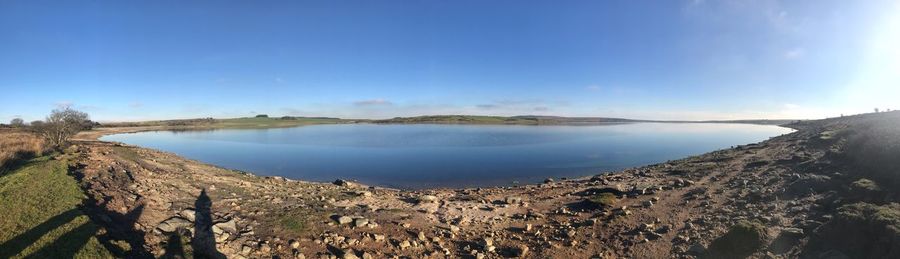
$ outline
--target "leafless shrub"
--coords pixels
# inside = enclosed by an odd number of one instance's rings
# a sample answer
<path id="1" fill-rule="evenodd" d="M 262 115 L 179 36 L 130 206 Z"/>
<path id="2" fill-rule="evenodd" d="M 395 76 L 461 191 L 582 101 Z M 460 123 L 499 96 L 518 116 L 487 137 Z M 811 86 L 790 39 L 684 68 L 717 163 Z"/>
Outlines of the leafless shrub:
<path id="1" fill-rule="evenodd" d="M 89 114 L 72 109 L 67 107 L 65 108 L 53 110 L 49 116 L 42 122 L 32 122 L 32 129 L 46 140 L 49 145 L 55 148 L 61 148 L 65 146 L 70 138 L 80 131 L 89 129 L 94 125 L 89 119 Z"/>

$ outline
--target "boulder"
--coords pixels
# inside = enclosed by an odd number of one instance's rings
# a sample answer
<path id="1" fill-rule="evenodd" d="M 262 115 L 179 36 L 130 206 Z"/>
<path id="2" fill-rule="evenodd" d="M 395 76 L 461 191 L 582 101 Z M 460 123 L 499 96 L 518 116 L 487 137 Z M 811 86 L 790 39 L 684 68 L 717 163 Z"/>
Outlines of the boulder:
<path id="1" fill-rule="evenodd" d="M 162 222 L 158 225 L 156 229 L 164 233 L 175 233 L 179 228 L 183 228 L 187 229 L 192 227 L 193 223 L 185 218 L 177 217 L 173 217 Z"/>

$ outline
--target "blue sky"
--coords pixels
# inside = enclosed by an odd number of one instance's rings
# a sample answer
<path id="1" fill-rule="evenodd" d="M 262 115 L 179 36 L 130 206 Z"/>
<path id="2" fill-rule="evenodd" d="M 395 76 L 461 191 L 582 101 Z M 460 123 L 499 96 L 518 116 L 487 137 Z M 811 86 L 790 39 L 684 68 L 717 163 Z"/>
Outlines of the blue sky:
<path id="1" fill-rule="evenodd" d="M 0 119 L 40 119 L 55 107 L 70 106 L 90 113 L 98 121 L 207 117 L 236 117 L 256 114 L 369 118 L 439 114 L 603 116 L 654 119 L 815 118 L 870 111 L 875 107 L 900 108 L 900 0 L 848 1 L 688 0 L 684 1 L 196 1 L 90 1 L 86 2 L 0 1 Z"/>

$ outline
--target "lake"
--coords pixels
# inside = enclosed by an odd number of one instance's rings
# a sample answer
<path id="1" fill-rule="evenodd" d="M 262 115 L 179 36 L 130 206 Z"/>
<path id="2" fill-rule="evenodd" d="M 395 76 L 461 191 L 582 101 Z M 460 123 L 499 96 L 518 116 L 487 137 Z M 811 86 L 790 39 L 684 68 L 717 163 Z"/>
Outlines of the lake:
<path id="1" fill-rule="evenodd" d="M 119 142 L 176 153 L 185 157 L 228 168 L 250 172 L 257 175 L 278 176 L 301 180 L 332 181 L 338 178 L 356 180 L 366 184 L 402 188 L 505 186 L 539 182 L 546 178 L 577 177 L 673 160 L 738 145 L 758 142 L 793 131 L 782 127 L 746 124 L 690 123 L 634 123 L 596 126 L 522 126 L 500 125 L 386 125 L 362 124 L 321 125 L 271 129 L 192 131 L 159 131 L 103 136 L 102 140 Z"/>

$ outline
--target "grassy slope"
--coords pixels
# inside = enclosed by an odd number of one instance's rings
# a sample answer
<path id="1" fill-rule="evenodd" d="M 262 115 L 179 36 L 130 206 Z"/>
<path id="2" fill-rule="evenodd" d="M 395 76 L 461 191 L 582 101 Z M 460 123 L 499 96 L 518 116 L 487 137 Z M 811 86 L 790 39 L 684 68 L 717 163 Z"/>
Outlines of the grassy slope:
<path id="1" fill-rule="evenodd" d="M 66 174 L 66 166 L 63 162 L 50 160 L 44 157 L 31 161 L 20 168 L 0 177 L 0 241 L 0 258 L 19 258 L 28 256 L 34 258 L 108 258 L 113 257 L 94 236 L 98 228 L 77 208 L 84 196 L 75 179 Z"/>

